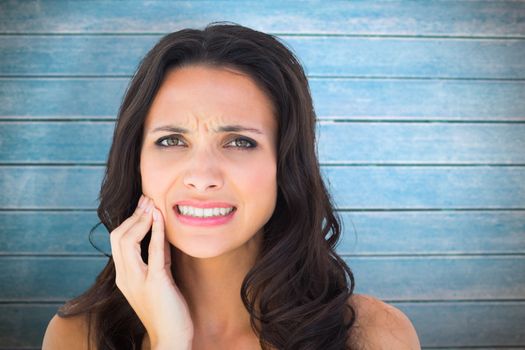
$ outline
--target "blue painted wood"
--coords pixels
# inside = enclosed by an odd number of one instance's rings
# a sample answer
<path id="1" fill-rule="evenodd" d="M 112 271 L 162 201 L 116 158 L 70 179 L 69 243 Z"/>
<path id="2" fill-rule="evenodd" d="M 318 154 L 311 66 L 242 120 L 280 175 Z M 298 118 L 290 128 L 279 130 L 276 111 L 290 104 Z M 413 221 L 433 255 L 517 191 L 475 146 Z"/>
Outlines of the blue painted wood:
<path id="1" fill-rule="evenodd" d="M 525 256 L 461 256 L 439 257 L 424 257 L 410 256 L 408 257 L 349 257 L 345 259 L 354 272 L 354 277 L 358 282 L 355 289 L 357 293 L 371 294 L 385 300 L 407 301 L 416 300 L 506 300 L 521 299 L 525 293 Z"/>
<path id="2" fill-rule="evenodd" d="M 408 316 L 417 327 L 417 331 L 424 349 L 430 349 L 439 345 L 439 349 L 456 349 L 461 346 L 466 346 L 470 349 L 496 350 L 509 349 L 521 349 L 520 345 L 524 343 L 524 334 L 521 326 L 525 320 L 525 302 L 501 302 L 423 302 L 419 303 L 401 302 L 390 303 L 400 309 Z M 22 348 L 27 349 L 40 349 L 42 337 L 47 324 L 60 305 L 59 303 L 41 304 L 37 303 L 21 304 L 0 304 L 0 330 L 0 349 Z M 498 346 L 494 345 L 497 339 L 502 339 Z"/>
<path id="3" fill-rule="evenodd" d="M 231 20 L 278 36 L 297 53 L 309 76 L 318 118 L 328 121 L 320 124 L 319 148 L 324 179 L 328 180 L 344 222 L 344 234 L 339 249 L 356 273 L 357 290 L 390 300 L 413 320 L 424 348 L 454 349 L 461 347 L 490 349 L 525 348 L 524 317 L 525 197 L 524 146 L 525 96 L 524 73 L 525 3 L 521 1 L 331 2 L 271 2 L 210 1 L 136 2 L 124 7 L 118 2 L 1 1 L 0 7 L 0 119 L 24 121 L 0 123 L 0 162 L 18 166 L 0 166 L 0 285 L 10 284 L 0 308 L 0 348 L 39 348 L 40 336 L 57 303 L 88 286 L 99 270 L 92 263 L 88 269 L 80 263 L 107 259 L 75 255 L 96 254 L 86 239 L 90 226 L 96 223 L 96 199 L 115 115 L 129 78 L 141 56 L 160 35 L 186 27 L 201 27 L 214 20 Z M 108 243 L 101 227 L 94 239 L 103 245 Z M 33 166 L 43 162 L 68 162 L 68 166 Z M 75 122 L 85 118 L 106 119 L 105 123 Z M 48 117 L 63 121 L 34 122 Z M 349 119 L 351 123 L 330 123 Z M 347 163 L 344 167 L 326 164 Z M 37 303 L 53 299 L 52 304 Z"/>
<path id="4" fill-rule="evenodd" d="M 525 120 L 523 113 L 525 105 L 525 85 L 523 81 L 499 81 L 498 83 L 482 81 L 426 80 L 336 79 L 321 78 L 310 80 L 315 109 L 318 115 L 332 119 L 385 119 L 434 120 L 438 119 L 455 120 Z"/>
<path id="5" fill-rule="evenodd" d="M 525 213 L 521 211 L 473 211 L 459 212 L 455 211 L 421 212 L 397 212 L 388 211 L 384 212 L 340 212 L 343 222 L 343 236 L 336 250 L 342 254 L 362 255 L 399 254 L 511 254 L 519 254 L 525 252 Z"/>
<path id="6" fill-rule="evenodd" d="M 405 38 L 301 37 L 282 35 L 278 37 L 299 56 L 308 75 L 314 76 L 389 77 L 453 78 L 458 79 L 503 78 L 514 79 L 525 78 L 525 41 L 513 39 L 456 39 Z M 0 37 L 0 49 L 3 53 L 3 63 L 0 67 L 0 74 L 9 76 L 32 75 L 46 76 L 53 75 L 73 75 L 92 76 L 115 75 L 132 76 L 140 60 L 153 45 L 160 39 L 159 35 L 146 36 L 140 35 L 120 36 L 116 35 L 100 36 L 29 36 L 12 35 Z M 326 59 L 326 52 L 330 52 L 330 59 Z"/>
<path id="7" fill-rule="evenodd" d="M 2 118 L 23 117 L 30 117 L 51 118 L 59 116 L 69 118 L 83 118 L 95 116 L 115 118 L 118 111 L 119 105 L 129 80 L 128 78 L 90 79 L 77 78 L 73 79 L 52 78 L 40 79 L 26 79 L 0 78 L 0 114 Z"/>
<path id="8" fill-rule="evenodd" d="M 30 255 L 47 254 L 73 255 L 86 254 L 96 254 L 100 253 L 89 243 L 89 232 L 93 226 L 97 224 L 99 220 L 95 211 L 81 212 L 44 212 L 40 211 L 24 212 L 0 212 L 0 221 L 3 227 L 0 231 L 0 255 L 13 254 L 26 254 Z M 105 252 L 111 254 L 109 234 L 104 226 L 100 225 L 92 234 L 92 242 Z"/>
<path id="9" fill-rule="evenodd" d="M 518 254 L 525 251 L 525 214 L 521 211 L 418 212 L 339 212 L 343 226 L 343 234 L 337 250 L 340 254 L 361 256 L 366 255 L 399 254 L 403 255 L 446 254 Z M 0 221 L 2 225 L 0 232 L 0 255 L 19 254 L 37 255 L 42 254 L 54 254 L 76 256 L 84 254 L 100 254 L 88 241 L 89 230 L 99 221 L 95 211 L 82 212 L 0 211 Z M 101 224 L 92 235 L 92 242 L 105 252 L 111 254 L 108 231 Z"/>
<path id="10" fill-rule="evenodd" d="M 523 301 L 502 302 L 483 301 L 479 302 L 407 303 L 395 303 L 394 305 L 406 313 L 415 325 L 422 345 L 426 347 L 450 347 L 456 349 L 461 346 L 470 348 L 483 347 L 498 349 L 503 349 L 507 346 L 513 346 L 519 349 L 525 344 L 525 333 L 522 328 L 525 323 L 525 305 Z"/>
<path id="11" fill-rule="evenodd" d="M 4 167 L 0 166 L 0 178 L 3 194 L 0 198 L 0 209 L 17 209 L 21 208 L 30 209 L 36 208 L 41 209 L 46 208 L 75 209 L 95 209 L 98 205 L 97 197 L 104 171 L 102 167 L 98 166 L 94 167 L 86 166 L 79 167 L 33 166 L 12 167 L 8 166 Z"/>
<path id="12" fill-rule="evenodd" d="M 520 209 L 525 208 L 525 167 L 492 167 L 488 166 L 472 167 L 459 167 L 451 166 L 435 167 L 399 166 L 377 167 L 373 166 L 351 167 L 345 167 L 325 166 L 320 169 L 338 208 L 351 209 L 392 209 L 396 208 L 411 209 L 456 209 L 460 208 L 479 209 L 491 208 L 495 209 L 513 208 Z"/>
<path id="13" fill-rule="evenodd" d="M 328 5 L 322 0 L 297 2 L 273 0 L 261 2 L 225 1 L 162 1 L 134 2 L 132 6 L 123 6 L 118 2 L 96 1 L 85 2 L 63 1 L 45 1 L 30 0 L 22 2 L 12 1 L 0 3 L 0 33 L 151 33 L 168 32 L 187 27 L 202 27 L 211 21 L 226 20 L 249 26 L 267 32 L 333 34 L 392 35 L 493 36 L 524 37 L 525 25 L 522 19 L 525 15 L 525 3 L 517 1 L 443 1 L 437 0 L 421 2 L 389 1 L 371 3 L 367 1 L 333 1 Z"/>
<path id="14" fill-rule="evenodd" d="M 349 167 L 325 166 L 320 169 L 328 188 L 333 195 L 336 207 L 340 209 L 457 209 L 465 208 L 472 209 L 525 209 L 525 167 L 497 167 L 485 166 L 467 167 L 445 166 L 441 167 L 393 166 L 384 167 L 366 166 Z M 65 208 L 74 209 L 96 209 L 98 192 L 104 170 L 102 166 L 0 166 L 0 183 L 4 184 L 3 195 L 0 199 L 0 208 L 49 209 Z"/>
<path id="15" fill-rule="evenodd" d="M 0 316 L 0 349 L 41 349 L 42 341 L 47 325 L 57 310 L 60 304 L 15 304 L 4 304 L 0 305 L 0 311 L 2 316 Z"/>
<path id="16" fill-rule="evenodd" d="M 161 36 L 157 35 L 149 36 L 136 35 L 131 37 L 114 35 L 106 36 L 32 36 L 0 36 L 0 48 L 3 53 L 2 67 L 0 69 L 0 75 L 37 75 L 41 76 L 56 75 L 78 75 L 87 76 L 120 75 L 131 76 L 134 72 L 142 57 L 151 49 Z"/>
<path id="17" fill-rule="evenodd" d="M 399 301 L 426 300 L 510 300 L 521 299 L 525 292 L 525 256 L 496 256 L 392 257 L 344 257 L 351 267 L 358 282 L 355 289 L 357 293 L 372 294 L 384 300 Z M 94 281 L 96 276 L 109 259 L 105 257 L 48 257 L 26 256 L 0 256 L 0 265 L 5 271 L 0 276 L 0 285 L 10 287 L 0 290 L 0 302 L 38 301 L 58 301 L 73 297 L 89 287 Z"/>
<path id="18" fill-rule="evenodd" d="M 359 164 L 425 164 L 525 164 L 525 124 L 415 123 L 395 123 L 338 122 L 320 121 L 317 127 L 319 159 L 322 164 L 342 163 Z M 14 121 L 0 123 L 0 137 L 2 144 L 0 151 L 0 162 L 13 163 L 94 163 L 105 164 L 113 134 L 114 122 L 109 121 L 87 122 L 41 122 Z"/>
<path id="19" fill-rule="evenodd" d="M 91 285 L 95 282 L 96 277 L 106 264 L 109 258 L 104 256 L 98 257 L 74 257 L 70 258 L 56 257 L 21 256 L 0 256 L 0 265 L 3 271 L 0 275 L 0 285 L 9 287 L 0 289 L 0 301 L 19 302 L 29 301 L 46 302 L 56 302 L 65 300 L 81 294 Z"/>
<path id="20" fill-rule="evenodd" d="M 429 120 L 444 119 L 448 120 L 525 121 L 525 83 L 521 81 L 501 81 L 497 83 L 489 81 L 425 80 L 349 79 L 312 78 L 310 82 L 316 113 L 320 118 L 339 119 L 392 119 Z M 0 78 L 0 118 L 54 118 L 58 117 L 70 119 L 94 117 L 114 119 L 128 82 L 127 78 L 103 78 Z"/>
<path id="21" fill-rule="evenodd" d="M 0 162 L 10 163 L 23 161 L 33 163 L 47 162 L 58 163 L 64 163 L 73 162 L 78 164 L 87 163 L 98 163 L 103 166 L 106 162 L 114 129 L 114 121 L 100 121 L 98 122 L 0 122 L 0 137 L 3 146 L 0 150 Z"/>
<path id="22" fill-rule="evenodd" d="M 324 164 L 336 163 L 419 164 L 474 164 L 478 163 L 513 164 L 525 164 L 525 124 L 508 124 L 436 123 L 366 123 L 355 122 L 349 123 L 324 121 L 319 123 L 318 130 L 319 135 L 317 144 L 320 161 Z"/>

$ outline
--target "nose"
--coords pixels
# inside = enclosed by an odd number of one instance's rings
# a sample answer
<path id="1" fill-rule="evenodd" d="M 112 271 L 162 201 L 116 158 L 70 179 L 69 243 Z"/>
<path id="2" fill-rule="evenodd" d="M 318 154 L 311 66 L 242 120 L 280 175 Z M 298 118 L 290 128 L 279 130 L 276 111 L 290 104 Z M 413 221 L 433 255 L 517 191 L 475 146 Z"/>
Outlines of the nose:
<path id="1" fill-rule="evenodd" d="M 194 191 L 203 192 L 220 189 L 223 185 L 223 178 L 217 162 L 209 152 L 203 151 L 194 155 L 184 175 L 183 182 L 186 187 Z"/>

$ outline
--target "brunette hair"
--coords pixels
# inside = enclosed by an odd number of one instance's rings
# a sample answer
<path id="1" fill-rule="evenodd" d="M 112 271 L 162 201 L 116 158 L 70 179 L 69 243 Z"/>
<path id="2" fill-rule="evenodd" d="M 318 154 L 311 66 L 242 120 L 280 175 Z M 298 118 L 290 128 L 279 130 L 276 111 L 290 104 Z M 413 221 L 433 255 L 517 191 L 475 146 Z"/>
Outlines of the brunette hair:
<path id="1" fill-rule="evenodd" d="M 352 271 L 335 251 L 341 232 L 341 221 L 334 209 L 332 199 L 323 182 L 318 162 L 315 139 L 316 117 L 307 79 L 299 60 L 278 38 L 231 22 L 212 22 L 203 30 L 185 29 L 165 35 L 147 54 L 141 62 L 130 83 L 118 113 L 113 139 L 99 196 L 100 204 L 96 214 L 110 233 L 132 214 L 142 192 L 139 166 L 144 120 L 167 71 L 185 65 L 198 65 L 233 68 L 250 76 L 272 101 L 278 123 L 277 179 L 278 191 L 275 211 L 264 227 L 264 237 L 258 259 L 243 281 L 240 292 L 243 303 L 250 314 L 251 325 L 258 336 L 263 349 L 270 347 L 289 350 L 306 349 L 348 349 L 350 330 L 356 318 L 355 309 L 348 303 L 355 287 Z M 96 334 L 97 349 L 138 349 L 145 333 L 145 328 L 115 283 L 115 265 L 111 257 L 93 285 L 83 294 L 66 302 L 58 311 L 58 316 L 67 317 L 83 314 L 87 316 L 89 326 Z M 141 243 L 143 261 L 147 262 L 151 230 Z"/>

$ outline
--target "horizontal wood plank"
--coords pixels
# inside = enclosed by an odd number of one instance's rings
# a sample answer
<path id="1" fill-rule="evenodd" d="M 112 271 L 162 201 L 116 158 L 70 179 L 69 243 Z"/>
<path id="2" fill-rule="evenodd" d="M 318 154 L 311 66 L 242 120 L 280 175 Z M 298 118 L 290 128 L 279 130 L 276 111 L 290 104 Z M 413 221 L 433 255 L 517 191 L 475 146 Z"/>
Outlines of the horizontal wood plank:
<path id="1" fill-rule="evenodd" d="M 525 212 L 520 211 L 412 212 L 397 212 L 338 212 L 342 219 L 343 231 L 337 250 L 339 254 L 368 255 L 397 254 L 401 255 L 414 254 L 420 255 L 429 254 L 517 254 L 525 252 Z M 48 254 L 67 255 L 100 254 L 90 243 L 88 239 L 90 229 L 99 222 L 95 211 L 83 212 L 0 211 L 0 221 L 2 225 L 0 232 L 0 255 L 19 254 Z M 91 237 L 93 244 L 107 254 L 111 254 L 109 232 L 101 225 L 96 228 Z"/>
<path id="2" fill-rule="evenodd" d="M 343 223 L 343 233 L 340 244 L 336 247 L 339 254 L 363 255 L 372 254 L 378 255 L 384 254 L 513 254 L 525 252 L 525 211 L 507 212 L 503 211 L 447 212 L 419 212 L 340 212 Z"/>
<path id="3" fill-rule="evenodd" d="M 525 322 L 525 302 L 471 302 L 465 303 L 443 302 L 425 302 L 421 303 L 399 302 L 390 303 L 404 312 L 414 324 L 423 348 L 456 349 L 461 346 L 468 346 L 469 350 L 479 347 L 485 350 L 507 349 L 511 347 L 517 349 L 525 348 L 525 335 L 522 331 L 521 325 Z M 0 349 L 40 348 L 45 329 L 61 304 L 0 304 L 0 329 L 4 330 L 0 335 Z M 495 339 L 501 339 L 500 344 L 495 345 Z"/>
<path id="4" fill-rule="evenodd" d="M 385 122 L 381 123 L 353 122 L 337 122 L 321 121 L 318 126 L 318 136 L 317 145 L 320 162 L 324 164 L 337 163 L 368 164 L 373 163 L 381 164 L 385 163 L 392 164 L 400 163 L 407 164 L 474 164 L 478 163 L 489 164 L 525 164 L 525 124 L 503 124 L 443 123 L 405 123 Z"/>
<path id="5" fill-rule="evenodd" d="M 489 300 L 523 299 L 525 295 L 525 255 L 517 256 L 464 256 L 430 257 L 351 257 L 344 258 L 353 271 L 356 282 L 355 292 L 376 295 L 382 299 L 405 301 L 420 300 L 467 300 L 478 299 Z"/>
<path id="6" fill-rule="evenodd" d="M 2 269 L 0 276 L 0 284 L 10 288 L 5 288 L 0 291 L 0 301 L 7 302 L 45 301 L 46 302 L 66 300 L 80 294 L 90 286 L 106 264 L 109 258 L 103 257 L 8 257 L 4 256 L 0 258 Z"/>
<path id="7" fill-rule="evenodd" d="M 525 23 L 521 20 L 525 15 L 525 3 L 515 1 L 461 1 L 447 2 L 439 1 L 411 2 L 395 1 L 372 3 L 364 1 L 334 1 L 330 2 L 318 1 L 299 2 L 274 0 L 261 2 L 215 1 L 158 1 L 136 2 L 131 6 L 122 7 L 118 2 L 95 1 L 85 2 L 68 1 L 67 6 L 62 2 L 49 1 L 43 2 L 33 0 L 21 2 L 16 1 L 2 2 L 0 9 L 0 32 L 9 33 L 150 33 L 169 32 L 188 27 L 203 27 L 211 21 L 233 21 L 265 32 L 350 34 L 355 35 L 434 35 L 457 36 L 493 36 L 522 37 L 525 32 Z"/>
<path id="8" fill-rule="evenodd" d="M 525 209 L 525 167 L 504 167 L 482 166 L 467 167 L 445 166 L 440 167 L 396 166 L 344 166 L 322 166 L 321 173 L 338 209 L 492 209 Z M 103 166 L 0 166 L 0 181 L 4 195 L 0 197 L 0 209 L 95 209 L 98 205 L 97 198 L 104 171 Z"/>
<path id="9" fill-rule="evenodd" d="M 361 164 L 425 164 L 525 164 L 525 124 L 416 123 L 385 122 L 381 123 L 355 122 L 338 122 L 320 121 L 317 126 L 317 143 L 319 158 L 322 164 L 342 163 Z M 96 163 L 105 164 L 114 130 L 114 122 L 106 121 L 78 122 L 46 122 L 0 121 L 0 137 L 3 146 L 0 150 L 0 162 L 21 164 L 28 163 Z"/>
<path id="10" fill-rule="evenodd" d="M 382 299 L 401 301 L 426 300 L 472 300 L 481 299 L 506 300 L 525 299 L 525 256 L 472 256 L 428 257 L 346 257 L 345 259 L 354 272 L 356 283 L 356 292 L 375 295 Z M 89 287 L 108 260 L 106 257 L 51 257 L 25 256 L 0 256 L 0 265 L 3 271 L 0 275 L 0 285 L 10 286 L 0 291 L 0 301 L 7 302 L 32 301 L 53 301 L 64 300 L 72 297 Z"/>
<path id="11" fill-rule="evenodd" d="M 456 209 L 482 209 L 525 208 L 525 167 L 493 167 L 489 166 L 467 167 L 444 166 L 440 167 L 394 166 L 367 166 L 347 167 L 323 166 L 321 170 L 329 191 L 333 196 L 336 207 L 346 209 L 390 209 L 394 208 L 405 209 Z"/>
<path id="12" fill-rule="evenodd" d="M 0 232 L 0 255 L 9 254 L 55 254 L 66 255 L 95 254 L 100 253 L 89 243 L 89 232 L 99 221 L 95 211 L 83 212 L 47 212 L 31 211 L 29 212 L 0 212 L 0 221 L 2 225 Z M 108 254 L 112 254 L 109 240 L 109 233 L 102 224 L 96 228 L 91 237 L 93 244 Z"/>
<path id="13" fill-rule="evenodd" d="M 44 166 L 0 167 L 0 182 L 3 195 L 0 198 L 0 208 L 8 208 L 12 209 L 31 208 L 93 209 L 98 206 L 98 194 L 103 177 L 104 169 L 100 166 L 64 167 Z"/>
<path id="14" fill-rule="evenodd" d="M 298 37 L 282 35 L 278 37 L 298 55 L 308 75 L 316 76 L 387 77 L 484 79 L 525 79 L 525 41 L 514 39 L 477 39 L 393 38 L 315 37 Z M 8 35 L 0 37 L 0 46 L 4 59 L 0 69 L 0 76 L 48 76 L 52 75 L 69 76 L 73 75 L 90 76 L 120 75 L 131 76 L 142 58 L 162 36 L 127 35 L 89 36 L 30 36 Z M 326 52 L 330 52 L 330 59 L 326 60 Z"/>
<path id="15" fill-rule="evenodd" d="M 525 81 L 495 81 L 427 80 L 362 79 L 313 78 L 309 80 L 316 113 L 322 119 L 377 119 L 440 120 L 525 121 Z M 129 78 L 0 78 L 0 118 L 69 118 L 115 118 Z"/>
<path id="16" fill-rule="evenodd" d="M 0 161 L 9 163 L 13 162 L 46 163 L 96 163 L 105 164 L 107 159 L 113 134 L 115 123 L 107 121 L 87 122 L 43 122 L 33 121 L 31 122 L 0 122 L 0 138 L 4 147 L 0 150 Z"/>
<path id="17" fill-rule="evenodd" d="M 48 324 L 51 319 L 56 313 L 60 304 L 0 304 L 0 349 L 23 349 L 32 348 L 41 349 L 43 338 Z"/>
<path id="18" fill-rule="evenodd" d="M 80 78 L 71 79 L 67 78 L 37 79 L 26 79 L 0 78 L 0 113 L 1 117 L 45 118 L 54 117 L 81 118 L 101 116 L 115 118 L 122 98 L 129 80 L 128 78 L 112 78 L 102 79 L 88 78 L 84 79 Z"/>
<path id="19" fill-rule="evenodd" d="M 525 323 L 525 301 L 515 302 L 476 302 L 458 303 L 454 302 L 434 303 L 391 303 L 406 314 L 410 318 L 416 329 L 422 346 L 429 347 L 450 347 L 456 349 L 463 346 L 469 349 L 479 347 L 484 347 L 496 349 L 502 349 L 507 346 L 520 347 L 525 347 L 525 333 L 522 328 Z"/>

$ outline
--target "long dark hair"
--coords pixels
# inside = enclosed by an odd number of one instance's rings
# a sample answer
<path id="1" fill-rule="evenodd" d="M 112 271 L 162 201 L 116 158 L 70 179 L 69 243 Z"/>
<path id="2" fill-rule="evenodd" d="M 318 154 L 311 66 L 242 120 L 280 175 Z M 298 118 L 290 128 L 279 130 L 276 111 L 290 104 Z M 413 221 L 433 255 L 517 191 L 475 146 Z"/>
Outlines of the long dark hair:
<path id="1" fill-rule="evenodd" d="M 278 195 L 275 211 L 264 227 L 264 235 L 259 258 L 245 277 L 240 292 L 243 303 L 250 314 L 251 325 L 258 336 L 263 350 L 269 346 L 279 349 L 348 349 L 350 330 L 356 319 L 356 314 L 349 301 L 354 289 L 354 278 L 351 270 L 335 251 L 341 232 L 341 223 L 320 173 L 315 144 L 316 117 L 306 76 L 299 61 L 291 51 L 274 36 L 229 22 L 212 22 L 204 30 L 184 29 L 164 36 L 148 53 L 141 62 L 129 85 L 119 111 L 99 198 L 98 217 L 110 233 L 131 215 L 142 192 L 139 165 L 144 119 L 167 71 L 184 65 L 199 64 L 215 67 L 231 67 L 249 75 L 272 100 L 278 121 L 277 170 Z M 115 283 L 115 269 L 112 257 L 88 290 L 59 308 L 58 315 L 64 317 L 86 314 L 91 329 L 96 333 L 97 349 L 138 349 L 145 334 L 145 328 Z M 143 261 L 148 262 L 147 254 L 151 231 L 141 243 Z"/>

